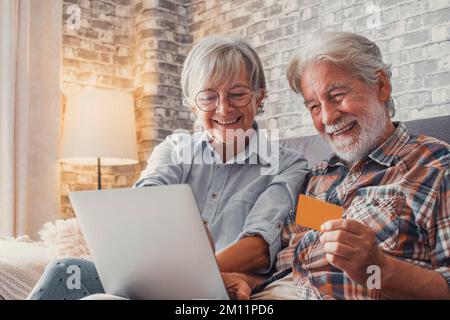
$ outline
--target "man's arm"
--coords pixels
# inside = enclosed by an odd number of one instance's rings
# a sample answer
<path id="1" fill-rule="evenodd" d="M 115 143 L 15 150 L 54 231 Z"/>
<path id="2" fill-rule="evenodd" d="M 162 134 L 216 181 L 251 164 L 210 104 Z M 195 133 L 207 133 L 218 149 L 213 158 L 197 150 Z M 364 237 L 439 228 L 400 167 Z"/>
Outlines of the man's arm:
<path id="1" fill-rule="evenodd" d="M 326 221 L 322 226 L 322 235 L 320 240 L 324 243 L 327 261 L 337 268 L 345 272 L 354 281 L 365 286 L 368 275 L 367 267 L 374 264 L 380 268 L 381 276 L 381 293 L 388 298 L 395 299 L 450 299 L 449 287 L 445 278 L 438 272 L 422 268 L 399 260 L 384 253 L 378 246 L 375 240 L 375 232 L 368 226 L 357 221 L 348 219 Z"/>
<path id="2" fill-rule="evenodd" d="M 381 291 L 384 296 L 391 299 L 450 299 L 450 293 L 448 284 L 445 278 L 438 272 L 426 269 L 420 267 L 394 258 L 382 252 L 383 256 L 380 267 L 381 271 Z"/>
<path id="3" fill-rule="evenodd" d="M 222 250 L 216 254 L 219 269 L 223 272 L 253 272 L 259 269 L 269 268 L 270 263 L 270 258 L 269 247 L 265 240 L 258 236 L 249 236 L 241 239 L 235 243 Z"/>
<path id="4" fill-rule="evenodd" d="M 422 268 L 394 258 L 385 254 L 381 258 L 381 264 L 384 270 L 381 274 L 382 293 L 388 297 L 394 299 L 450 299 L 449 279 L 445 275 L 448 271 L 442 273 L 435 271 Z M 449 193 L 450 187 L 450 172 L 448 159 L 441 161 L 447 170 L 440 188 L 440 194 L 437 209 L 437 218 L 435 226 L 435 231 L 436 245 L 430 255 L 431 260 L 437 265 L 442 266 L 440 269 L 448 270 L 448 261 L 449 257 L 448 246 L 448 235 L 450 231 L 449 215 L 450 211 Z"/>

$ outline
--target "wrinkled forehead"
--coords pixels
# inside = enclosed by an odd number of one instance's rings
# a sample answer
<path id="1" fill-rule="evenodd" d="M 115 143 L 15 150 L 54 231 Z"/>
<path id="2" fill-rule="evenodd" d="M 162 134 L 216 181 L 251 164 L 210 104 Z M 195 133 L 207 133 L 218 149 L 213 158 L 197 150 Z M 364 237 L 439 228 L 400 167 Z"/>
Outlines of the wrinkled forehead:
<path id="1" fill-rule="evenodd" d="M 355 81 L 359 79 L 350 68 L 332 63 L 324 62 L 316 63 L 306 66 L 301 75 L 300 82 L 301 80 L 301 90 L 304 95 L 312 92 L 317 93 L 327 90 L 331 87 L 340 85 L 345 86 L 343 85 L 349 86 Z"/>

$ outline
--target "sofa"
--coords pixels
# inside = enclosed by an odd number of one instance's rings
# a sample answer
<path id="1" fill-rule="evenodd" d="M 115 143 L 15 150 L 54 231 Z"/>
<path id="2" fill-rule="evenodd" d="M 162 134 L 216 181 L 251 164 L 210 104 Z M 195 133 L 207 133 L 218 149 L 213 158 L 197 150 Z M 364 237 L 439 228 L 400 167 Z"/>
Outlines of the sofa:
<path id="1" fill-rule="evenodd" d="M 65 221 L 60 220 L 46 225 L 41 233 L 42 241 L 36 242 L 30 242 L 26 237 L 13 241 L 0 238 L 0 299 L 22 299 L 26 297 L 44 270 L 47 263 L 54 259 L 66 256 L 75 256 L 89 258 L 88 250 L 75 219 L 70 219 Z M 311 166 L 331 156 L 331 149 L 318 135 L 304 136 L 281 140 L 281 144 L 300 151 L 306 158 Z M 435 137 L 450 144 L 450 116 L 439 117 L 406 122 L 408 130 L 413 134 L 423 134 Z"/>

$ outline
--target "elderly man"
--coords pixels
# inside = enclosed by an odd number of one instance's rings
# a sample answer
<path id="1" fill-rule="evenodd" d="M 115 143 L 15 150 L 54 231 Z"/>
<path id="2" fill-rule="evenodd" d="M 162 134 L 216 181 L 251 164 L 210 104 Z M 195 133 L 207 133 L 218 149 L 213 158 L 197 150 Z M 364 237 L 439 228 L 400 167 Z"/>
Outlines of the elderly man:
<path id="1" fill-rule="evenodd" d="M 391 98 L 390 67 L 383 62 L 379 48 L 371 41 L 358 35 L 347 33 L 327 33 L 320 36 L 289 64 L 288 77 L 291 88 L 302 95 L 318 132 L 331 146 L 335 153 L 330 159 L 314 167 L 305 188 L 306 195 L 344 207 L 342 219 L 329 221 L 323 224 L 320 232 L 296 225 L 294 216 L 289 216 L 282 235 L 286 248 L 279 253 L 276 274 L 262 285 L 260 279 L 244 274 L 223 274 L 229 293 L 238 298 L 248 298 L 253 288 L 252 299 L 448 299 L 450 278 L 450 146 L 432 137 L 410 135 L 404 124 L 390 121 L 395 107 Z"/>

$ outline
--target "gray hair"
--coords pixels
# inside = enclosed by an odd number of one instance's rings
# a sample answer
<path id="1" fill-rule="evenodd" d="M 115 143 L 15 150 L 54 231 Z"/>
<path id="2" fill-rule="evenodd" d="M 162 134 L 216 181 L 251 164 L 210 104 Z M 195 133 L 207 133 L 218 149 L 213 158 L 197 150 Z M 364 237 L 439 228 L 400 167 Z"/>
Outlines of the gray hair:
<path id="1" fill-rule="evenodd" d="M 301 93 L 301 89 L 300 82 L 302 73 L 308 65 L 319 62 L 326 61 L 349 68 L 354 74 L 371 86 L 375 86 L 378 80 L 377 73 L 381 71 L 385 73 L 390 83 L 392 74 L 390 65 L 383 62 L 381 52 L 379 48 L 375 43 L 364 37 L 353 33 L 341 32 L 325 32 L 316 36 L 313 41 L 304 48 L 293 58 L 288 67 L 287 77 L 291 88 L 294 92 Z M 387 110 L 392 118 L 395 113 L 394 100 L 390 97 L 386 104 Z"/>
<path id="2" fill-rule="evenodd" d="M 181 75 L 181 84 L 184 97 L 183 102 L 186 105 L 193 105 L 195 94 L 207 81 L 211 81 L 213 85 L 222 85 L 234 78 L 241 72 L 241 67 L 244 66 L 246 72 L 249 76 L 249 81 L 253 90 L 262 89 L 266 89 L 266 85 L 264 73 L 261 61 L 255 50 L 250 47 L 246 42 L 239 38 L 219 36 L 212 36 L 204 39 L 195 45 L 189 53 L 183 65 L 183 69 Z M 258 111 L 262 112 L 262 105 Z"/>

